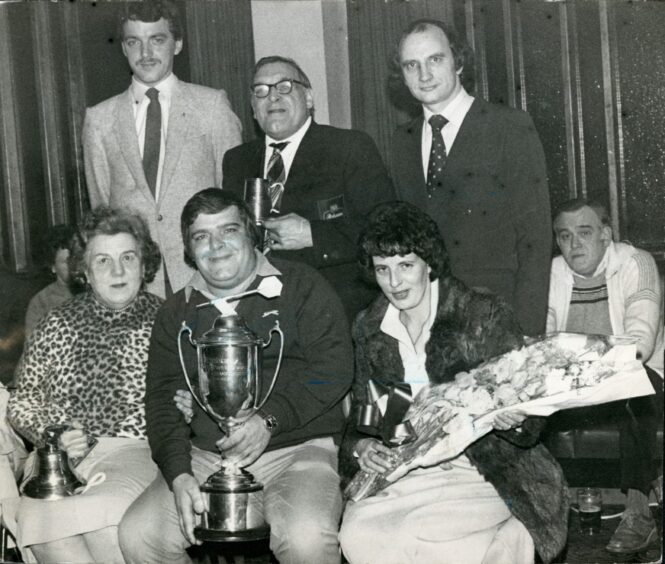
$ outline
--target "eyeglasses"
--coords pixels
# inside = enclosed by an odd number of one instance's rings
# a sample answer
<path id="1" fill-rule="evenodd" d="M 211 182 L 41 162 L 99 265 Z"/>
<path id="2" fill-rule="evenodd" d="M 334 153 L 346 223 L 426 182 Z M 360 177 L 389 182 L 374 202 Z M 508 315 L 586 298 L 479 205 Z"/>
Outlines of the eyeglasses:
<path id="1" fill-rule="evenodd" d="M 274 87 L 277 92 L 282 95 L 289 94 L 292 90 L 294 84 L 298 84 L 307 88 L 307 85 L 300 81 L 295 79 L 285 79 L 273 84 L 267 84 L 259 83 L 251 85 L 251 90 L 254 96 L 258 98 L 265 98 L 269 95 L 271 88 Z"/>

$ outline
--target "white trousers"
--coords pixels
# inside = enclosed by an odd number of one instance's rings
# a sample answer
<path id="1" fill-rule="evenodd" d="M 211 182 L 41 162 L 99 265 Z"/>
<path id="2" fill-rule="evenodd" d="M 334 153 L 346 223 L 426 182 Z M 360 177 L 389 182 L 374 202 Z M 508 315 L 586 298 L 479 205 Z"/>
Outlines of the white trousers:
<path id="1" fill-rule="evenodd" d="M 405 564 L 409 563 L 450 564 L 531 564 L 534 560 L 534 545 L 530 535 L 522 523 L 514 518 L 494 487 L 482 477 L 474 467 L 468 464 L 459 464 L 448 470 L 437 467 L 414 470 L 375 496 L 347 505 L 339 537 L 343 554 L 351 564 Z"/>
<path id="2" fill-rule="evenodd" d="M 318 438 L 301 444 L 264 453 L 248 469 L 264 486 L 264 515 L 271 528 L 270 548 L 281 564 L 339 564 L 341 559 L 337 536 L 342 507 L 342 502 L 337 471 L 337 450 L 331 438 Z M 128 564 L 184 564 L 192 562 L 185 551 L 189 544 L 181 532 L 173 495 L 160 473 L 141 496 L 129 508 L 120 525 L 120 541 L 123 554 Z M 192 447 L 192 466 L 195 477 L 201 483 L 214 471 L 219 469 L 220 455 Z"/>

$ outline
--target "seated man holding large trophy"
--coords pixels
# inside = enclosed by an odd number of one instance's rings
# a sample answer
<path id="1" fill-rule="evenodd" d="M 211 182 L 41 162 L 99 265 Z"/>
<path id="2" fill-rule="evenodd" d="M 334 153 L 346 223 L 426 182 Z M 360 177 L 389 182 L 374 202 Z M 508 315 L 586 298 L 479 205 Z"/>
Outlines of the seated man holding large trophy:
<path id="1" fill-rule="evenodd" d="M 337 535 L 342 506 L 337 469 L 337 445 L 344 423 L 342 401 L 351 384 L 353 374 L 351 337 L 341 302 L 323 277 L 307 265 L 263 256 L 257 249 L 260 234 L 243 200 L 228 192 L 210 187 L 192 196 L 181 214 L 181 228 L 187 260 L 198 269 L 187 286 L 168 299 L 157 314 L 150 345 L 146 398 L 147 433 L 153 457 L 162 472 L 126 512 L 120 527 L 121 548 L 127 562 L 188 562 L 187 547 L 205 540 L 220 541 L 251 540 L 270 536 L 270 548 L 280 562 L 340 563 Z M 196 402 L 190 424 L 173 401 L 176 391 L 188 385 Z"/>

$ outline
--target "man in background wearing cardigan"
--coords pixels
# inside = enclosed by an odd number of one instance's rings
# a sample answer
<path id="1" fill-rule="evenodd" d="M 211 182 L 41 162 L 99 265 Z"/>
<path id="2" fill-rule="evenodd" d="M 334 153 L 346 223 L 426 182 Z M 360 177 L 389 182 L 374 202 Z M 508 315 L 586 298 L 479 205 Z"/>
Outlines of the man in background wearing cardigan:
<path id="1" fill-rule="evenodd" d="M 619 449 L 621 489 L 628 494 L 622 520 L 605 549 L 611 552 L 622 554 L 639 552 L 658 540 L 658 529 L 649 507 L 648 496 L 652 488 L 662 497 L 662 471 L 655 461 L 656 450 L 663 447 L 657 443 L 658 420 L 662 421 L 664 342 L 663 295 L 655 260 L 650 253 L 623 242 L 613 242 L 607 209 L 599 203 L 583 199 L 573 199 L 561 205 L 554 216 L 554 234 L 562 254 L 552 260 L 547 323 L 548 332 L 559 331 L 626 336 L 634 338 L 638 358 L 644 365 L 657 394 L 590 408 L 577 409 L 556 414 L 550 424 L 567 430 L 590 423 L 607 422 L 618 426 L 620 434 Z"/>

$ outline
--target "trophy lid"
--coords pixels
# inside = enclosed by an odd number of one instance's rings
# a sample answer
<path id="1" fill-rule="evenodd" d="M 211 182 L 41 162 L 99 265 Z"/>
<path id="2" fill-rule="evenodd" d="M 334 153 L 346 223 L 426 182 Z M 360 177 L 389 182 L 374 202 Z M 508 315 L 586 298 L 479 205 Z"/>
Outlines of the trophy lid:
<path id="1" fill-rule="evenodd" d="M 219 315 L 215 320 L 211 329 L 202 335 L 196 342 L 197 345 L 246 345 L 259 344 L 260 340 L 247 326 L 242 317 L 238 315 L 228 316 Z"/>

